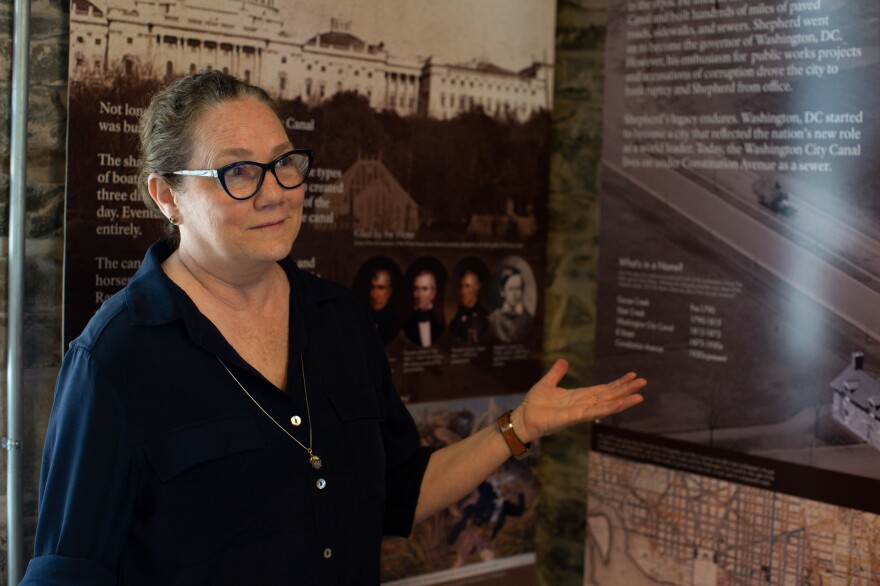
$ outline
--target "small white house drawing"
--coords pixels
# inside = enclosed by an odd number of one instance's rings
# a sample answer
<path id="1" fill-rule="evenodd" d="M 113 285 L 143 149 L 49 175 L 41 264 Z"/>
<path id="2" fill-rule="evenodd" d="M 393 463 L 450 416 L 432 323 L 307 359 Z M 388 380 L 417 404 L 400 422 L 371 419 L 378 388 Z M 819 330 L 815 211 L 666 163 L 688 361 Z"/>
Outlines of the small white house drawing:
<path id="1" fill-rule="evenodd" d="M 864 370 L 864 354 L 860 352 L 853 352 L 850 365 L 829 384 L 833 390 L 832 417 L 864 440 L 874 448 L 880 450 L 880 380 L 874 378 Z"/>

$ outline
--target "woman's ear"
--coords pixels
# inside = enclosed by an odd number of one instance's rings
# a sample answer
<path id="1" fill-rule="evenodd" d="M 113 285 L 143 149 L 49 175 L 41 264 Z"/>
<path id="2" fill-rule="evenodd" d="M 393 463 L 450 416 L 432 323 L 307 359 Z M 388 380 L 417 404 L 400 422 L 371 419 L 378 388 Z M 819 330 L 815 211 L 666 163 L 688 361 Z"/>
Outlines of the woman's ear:
<path id="1" fill-rule="evenodd" d="M 151 197 L 163 215 L 170 220 L 175 219 L 173 223 L 180 222 L 182 218 L 176 202 L 176 196 L 174 192 L 162 176 L 154 172 L 149 174 L 147 181 L 148 189 Z"/>

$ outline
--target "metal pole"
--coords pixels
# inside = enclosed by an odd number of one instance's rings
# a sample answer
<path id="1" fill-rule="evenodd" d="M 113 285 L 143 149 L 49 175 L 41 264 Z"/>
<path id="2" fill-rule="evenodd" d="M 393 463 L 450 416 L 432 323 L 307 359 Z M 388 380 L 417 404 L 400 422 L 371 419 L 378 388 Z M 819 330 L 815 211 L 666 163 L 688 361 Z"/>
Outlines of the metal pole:
<path id="1" fill-rule="evenodd" d="M 7 437 L 3 438 L 3 446 L 7 452 L 7 518 L 8 580 L 10 585 L 18 585 L 23 570 L 21 459 L 22 455 L 20 398 L 22 387 L 22 335 L 24 288 L 26 171 L 27 155 L 27 89 L 28 85 L 30 0 L 14 0 L 14 31 L 12 73 L 11 104 L 10 196 L 8 253 L 7 402 Z"/>

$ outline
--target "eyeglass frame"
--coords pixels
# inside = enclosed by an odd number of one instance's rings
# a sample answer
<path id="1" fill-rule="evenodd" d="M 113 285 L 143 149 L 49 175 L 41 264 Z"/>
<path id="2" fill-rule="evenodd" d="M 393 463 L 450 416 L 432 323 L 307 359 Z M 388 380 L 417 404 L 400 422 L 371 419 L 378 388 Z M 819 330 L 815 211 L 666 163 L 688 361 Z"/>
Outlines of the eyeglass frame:
<path id="1" fill-rule="evenodd" d="M 313 164 L 314 156 L 312 149 L 293 149 L 284 153 L 269 163 L 261 163 L 247 160 L 234 162 L 215 169 L 187 170 L 181 170 L 170 172 L 174 175 L 209 177 L 217 178 L 227 195 L 235 201 L 245 201 L 255 197 L 261 188 L 267 171 L 271 172 L 280 187 L 287 190 L 296 189 L 305 183 Z M 235 197 L 228 189 L 225 179 L 225 173 L 230 169 L 241 164 L 250 164 L 260 167 L 262 171 L 260 178 L 253 193 L 246 197 Z M 282 184 L 275 171 L 275 166 L 283 159 L 292 155 L 306 155 L 308 164 L 300 182 L 292 187 L 287 187 Z"/>

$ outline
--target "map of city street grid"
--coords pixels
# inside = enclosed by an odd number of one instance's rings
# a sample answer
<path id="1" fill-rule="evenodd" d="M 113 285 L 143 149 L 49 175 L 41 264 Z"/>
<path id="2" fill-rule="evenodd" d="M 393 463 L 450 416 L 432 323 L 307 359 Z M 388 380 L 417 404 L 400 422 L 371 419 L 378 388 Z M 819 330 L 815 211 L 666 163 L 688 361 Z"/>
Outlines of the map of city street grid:
<path id="1" fill-rule="evenodd" d="M 790 584 L 843 584 L 854 586 L 876 584 L 880 546 L 880 516 L 761 489 L 608 456 L 594 451 L 590 457 L 590 482 L 585 584 L 684 584 L 700 586 Z"/>

